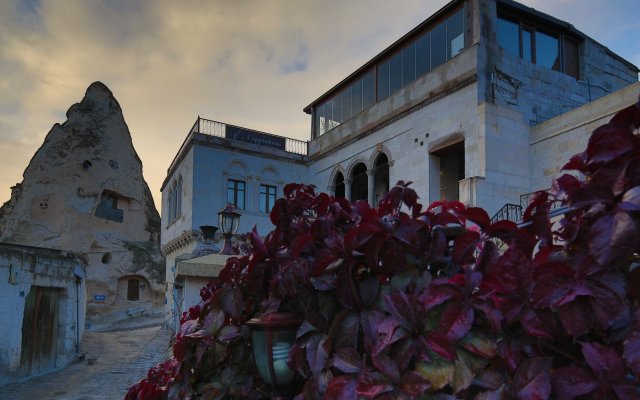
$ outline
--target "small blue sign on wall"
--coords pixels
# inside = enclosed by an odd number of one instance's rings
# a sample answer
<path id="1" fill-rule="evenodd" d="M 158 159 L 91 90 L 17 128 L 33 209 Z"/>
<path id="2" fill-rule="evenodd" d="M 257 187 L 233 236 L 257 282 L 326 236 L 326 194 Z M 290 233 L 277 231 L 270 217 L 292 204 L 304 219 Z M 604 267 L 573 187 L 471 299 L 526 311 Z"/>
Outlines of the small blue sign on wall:
<path id="1" fill-rule="evenodd" d="M 104 302 L 106 299 L 106 295 L 100 294 L 98 295 L 94 295 L 94 300 L 97 302 Z"/>

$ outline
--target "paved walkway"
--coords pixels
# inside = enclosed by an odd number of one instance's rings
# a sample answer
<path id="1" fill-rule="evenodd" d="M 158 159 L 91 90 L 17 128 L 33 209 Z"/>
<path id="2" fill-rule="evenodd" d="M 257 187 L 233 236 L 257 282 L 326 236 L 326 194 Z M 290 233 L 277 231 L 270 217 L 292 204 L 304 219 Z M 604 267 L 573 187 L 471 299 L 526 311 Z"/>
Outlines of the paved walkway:
<path id="1" fill-rule="evenodd" d="M 86 355 L 84 361 L 73 364 L 62 370 L 31 378 L 23 382 L 0 387 L 0 400 L 32 400 L 36 399 L 67 400 L 112 400 L 123 399 L 128 389 L 132 384 L 145 377 L 149 368 L 165 359 L 169 354 L 169 336 L 161 326 L 157 324 L 140 328 L 113 327 L 115 330 L 99 332 L 85 332 L 82 344 L 82 350 Z"/>

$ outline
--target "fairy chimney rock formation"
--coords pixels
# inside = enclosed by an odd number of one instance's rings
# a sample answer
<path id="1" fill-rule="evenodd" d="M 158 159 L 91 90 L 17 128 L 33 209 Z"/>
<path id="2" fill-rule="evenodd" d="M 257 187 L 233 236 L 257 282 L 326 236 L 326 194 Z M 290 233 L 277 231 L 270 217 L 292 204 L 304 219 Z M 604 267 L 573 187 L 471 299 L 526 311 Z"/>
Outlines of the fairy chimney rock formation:
<path id="1" fill-rule="evenodd" d="M 67 122 L 54 125 L 24 171 L 23 181 L 12 188 L 11 199 L 0 208 L 0 241 L 19 244 L 58 249 L 77 253 L 87 261 L 87 320 L 100 324 L 126 317 L 133 311 L 156 313 L 162 309 L 164 282 L 164 263 L 159 247 L 160 218 L 149 189 L 142 175 L 142 163 L 135 151 L 121 108 L 111 92 L 103 83 L 95 82 L 89 86 L 81 102 L 70 107 L 66 114 Z"/>

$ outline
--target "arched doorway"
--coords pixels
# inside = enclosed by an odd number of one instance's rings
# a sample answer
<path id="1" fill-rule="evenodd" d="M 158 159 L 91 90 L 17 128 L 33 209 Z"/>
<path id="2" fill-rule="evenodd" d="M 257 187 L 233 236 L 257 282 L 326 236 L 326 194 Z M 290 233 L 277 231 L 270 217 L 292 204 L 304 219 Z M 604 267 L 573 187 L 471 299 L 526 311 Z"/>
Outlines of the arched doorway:
<path id="1" fill-rule="evenodd" d="M 352 171 L 351 178 L 351 201 L 362 200 L 368 201 L 368 187 L 367 168 L 364 163 L 359 163 L 355 165 Z"/>
<path id="2" fill-rule="evenodd" d="M 385 153 L 380 153 L 376 159 L 375 163 L 374 186 L 374 203 L 376 203 L 371 206 L 377 206 L 382 198 L 389 190 L 389 162 L 388 158 Z"/>

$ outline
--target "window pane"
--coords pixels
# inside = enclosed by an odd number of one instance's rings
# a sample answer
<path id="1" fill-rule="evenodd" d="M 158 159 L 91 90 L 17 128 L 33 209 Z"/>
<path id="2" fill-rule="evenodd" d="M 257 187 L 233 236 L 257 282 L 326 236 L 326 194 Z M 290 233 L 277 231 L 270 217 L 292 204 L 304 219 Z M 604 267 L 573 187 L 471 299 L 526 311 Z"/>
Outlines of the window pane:
<path id="1" fill-rule="evenodd" d="M 260 212 L 267 213 L 265 212 L 270 212 L 275 202 L 276 194 L 276 187 L 269 185 L 260 185 Z"/>
<path id="2" fill-rule="evenodd" d="M 331 106 L 329 102 L 324 102 L 320 107 L 318 111 L 319 117 L 319 135 L 321 135 L 328 131 L 328 127 L 327 129 L 328 123 L 327 114 Z"/>
<path id="3" fill-rule="evenodd" d="M 427 33 L 418 39 L 415 44 L 416 48 L 416 78 L 421 76 L 430 70 L 430 35 L 431 34 Z"/>
<path id="4" fill-rule="evenodd" d="M 352 86 L 352 95 L 351 99 L 352 103 L 352 114 L 355 115 L 361 111 L 362 111 L 362 79 L 358 79 Z"/>
<path id="5" fill-rule="evenodd" d="M 516 56 L 520 56 L 519 45 L 519 25 L 513 22 L 500 18 L 498 18 L 497 31 L 497 40 L 499 45 L 508 52 Z"/>
<path id="6" fill-rule="evenodd" d="M 522 58 L 526 60 L 531 62 L 533 61 L 532 52 L 532 32 L 526 29 L 522 29 Z"/>
<path id="7" fill-rule="evenodd" d="M 341 95 L 342 101 L 342 115 L 343 121 L 345 121 L 350 118 L 353 114 L 352 113 L 351 103 L 352 91 L 352 87 L 350 86 L 343 91 Z"/>
<path id="8" fill-rule="evenodd" d="M 447 41 L 449 49 L 448 56 L 450 58 L 454 57 L 462 51 L 464 47 L 464 33 L 463 26 L 464 14 L 462 9 L 447 19 Z"/>
<path id="9" fill-rule="evenodd" d="M 548 34 L 538 31 L 537 31 L 535 36 L 536 40 L 536 64 L 559 71 L 561 70 L 559 54 L 559 42 L 557 38 Z"/>
<path id="10" fill-rule="evenodd" d="M 383 62 L 378 65 L 377 72 L 377 100 L 379 101 L 389 96 L 389 60 Z"/>
<path id="11" fill-rule="evenodd" d="M 398 53 L 390 59 L 390 64 L 389 73 L 390 79 L 389 84 L 390 90 L 390 94 L 395 92 L 399 90 L 402 86 L 402 53 Z"/>
<path id="12" fill-rule="evenodd" d="M 435 27 L 431 32 L 431 70 L 442 64 L 446 61 L 447 51 L 446 31 L 446 27 L 444 23 L 442 23 Z"/>
<path id="13" fill-rule="evenodd" d="M 415 42 L 411 42 L 402 52 L 402 70 L 403 68 L 402 77 L 402 85 L 403 87 L 415 80 L 416 75 L 415 72 Z"/>
<path id="14" fill-rule="evenodd" d="M 374 75 L 372 70 L 362 77 L 363 92 L 363 110 L 369 107 L 375 103 Z"/>
<path id="15" fill-rule="evenodd" d="M 245 208 L 245 182 L 241 181 L 237 181 L 237 203 L 236 207 L 239 209 L 244 210 Z"/>
<path id="16" fill-rule="evenodd" d="M 578 51 L 578 42 L 570 38 L 566 37 L 564 39 L 564 72 L 569 75 L 577 79 L 579 78 Z"/>
<path id="17" fill-rule="evenodd" d="M 235 205 L 236 201 L 235 200 L 235 190 L 234 181 L 230 180 L 228 181 L 227 192 L 227 203 Z"/>
<path id="18" fill-rule="evenodd" d="M 332 98 L 332 111 L 333 109 L 332 121 L 333 121 L 330 127 L 330 129 L 338 125 L 342 122 L 342 110 L 341 99 L 342 101 L 340 94 L 336 95 Z"/>

